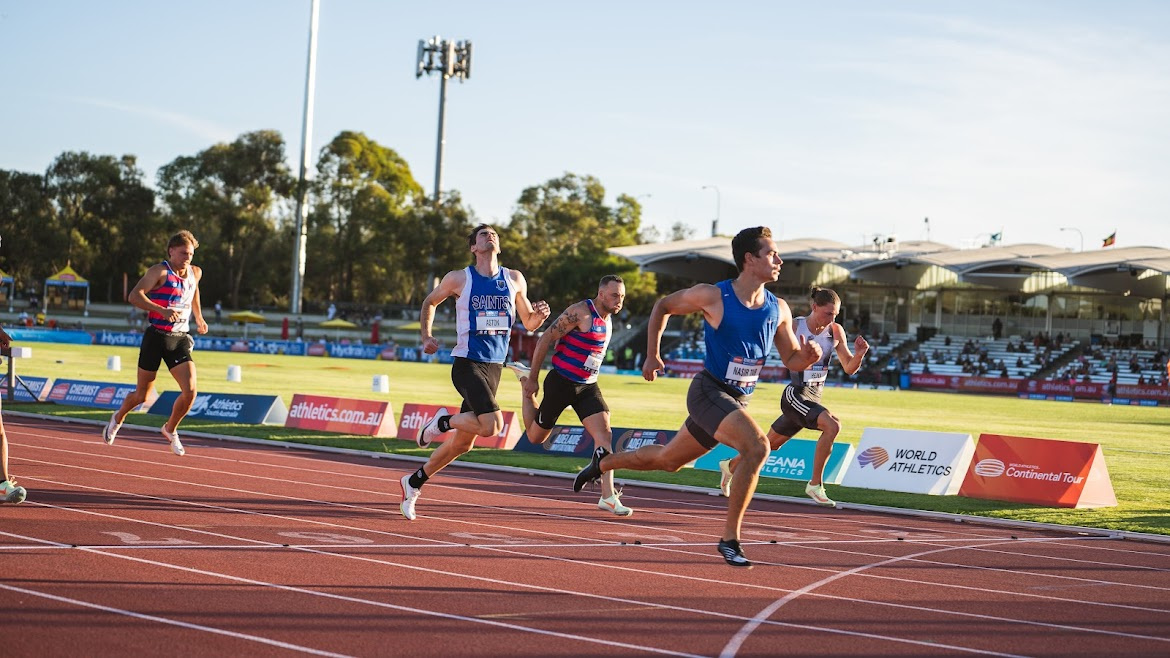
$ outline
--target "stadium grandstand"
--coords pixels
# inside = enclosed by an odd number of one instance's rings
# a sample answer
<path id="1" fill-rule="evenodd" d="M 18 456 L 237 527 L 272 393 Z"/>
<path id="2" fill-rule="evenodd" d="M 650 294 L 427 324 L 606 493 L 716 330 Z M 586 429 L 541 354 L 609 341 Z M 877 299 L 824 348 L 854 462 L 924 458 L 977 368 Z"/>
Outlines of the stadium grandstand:
<path id="1" fill-rule="evenodd" d="M 806 312 L 810 285 L 833 288 L 843 300 L 839 321 L 851 335 L 860 332 L 874 345 L 873 355 L 885 365 L 898 358 L 895 368 L 906 372 L 1020 378 L 1076 377 L 1078 381 L 1163 383 L 1166 377 L 1168 276 L 1170 272 L 1170 250 L 1156 247 L 1111 248 L 1077 252 L 1041 244 L 999 245 L 960 249 L 934 242 L 900 242 L 893 236 L 876 236 L 871 243 L 855 247 L 823 238 L 777 241 L 785 265 L 772 291 L 788 301 L 796 314 Z M 704 239 L 611 248 L 610 253 L 634 261 L 641 269 L 690 281 L 712 282 L 736 275 L 728 236 Z M 692 348 L 684 336 L 680 349 Z"/>

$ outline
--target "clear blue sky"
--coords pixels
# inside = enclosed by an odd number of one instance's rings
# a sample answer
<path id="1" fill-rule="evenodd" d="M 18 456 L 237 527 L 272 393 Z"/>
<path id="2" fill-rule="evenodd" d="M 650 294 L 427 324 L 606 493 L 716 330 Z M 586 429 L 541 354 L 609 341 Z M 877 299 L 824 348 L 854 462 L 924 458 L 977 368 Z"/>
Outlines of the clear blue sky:
<path id="1" fill-rule="evenodd" d="M 1079 249 L 1078 228 L 1090 250 L 1116 228 L 1119 246 L 1170 246 L 1170 3 L 1126 1 L 717 2 L 608 0 L 572 4 L 545 0 L 416 2 L 322 0 L 313 151 L 345 129 L 361 131 L 403 155 L 428 193 L 433 185 L 439 81 L 413 76 L 417 41 L 434 35 L 475 42 L 472 78 L 449 86 L 444 189 L 457 189 L 482 220 L 506 224 L 521 189 L 570 172 L 598 177 L 612 199 L 621 192 L 641 197 L 647 222 L 663 229 L 682 221 L 705 237 L 717 212 L 724 235 L 752 225 L 770 225 L 781 238 L 820 237 L 855 244 L 878 232 L 907 240 L 930 238 L 960 247 L 1003 229 L 1005 243 L 1038 242 Z M 0 168 L 41 173 L 64 150 L 135 156 L 151 182 L 160 165 L 255 129 L 277 129 L 285 136 L 292 167 L 300 149 L 310 0 L 204 0 L 197 2 L 0 0 Z"/>

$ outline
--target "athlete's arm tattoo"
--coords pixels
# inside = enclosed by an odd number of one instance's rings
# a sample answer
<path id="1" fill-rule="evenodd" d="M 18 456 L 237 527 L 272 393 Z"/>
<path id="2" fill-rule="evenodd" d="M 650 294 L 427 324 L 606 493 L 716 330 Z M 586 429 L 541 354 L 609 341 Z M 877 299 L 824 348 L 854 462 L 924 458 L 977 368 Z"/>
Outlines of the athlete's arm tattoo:
<path id="1" fill-rule="evenodd" d="M 580 319 L 580 314 L 571 307 L 563 312 L 554 324 L 551 330 L 558 339 L 566 335 L 578 326 Z"/>

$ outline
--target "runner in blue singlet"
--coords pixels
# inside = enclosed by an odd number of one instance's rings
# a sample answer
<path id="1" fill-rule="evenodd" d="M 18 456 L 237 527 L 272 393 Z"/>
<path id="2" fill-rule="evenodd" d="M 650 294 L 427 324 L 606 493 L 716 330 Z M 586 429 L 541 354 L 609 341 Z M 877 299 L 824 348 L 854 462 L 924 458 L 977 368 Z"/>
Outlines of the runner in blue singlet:
<path id="1" fill-rule="evenodd" d="M 835 507 L 836 503 L 826 495 L 822 480 L 824 468 L 832 449 L 833 442 L 841 429 L 840 420 L 820 404 L 832 357 L 837 355 L 846 374 L 853 375 L 864 361 L 870 344 L 859 334 L 854 341 L 854 350 L 850 352 L 843 327 L 834 321 L 840 310 L 840 299 L 832 289 L 812 288 L 809 316 L 795 318 L 795 332 L 799 339 L 819 344 L 822 352 L 821 359 L 804 371 L 790 371 L 791 382 L 784 390 L 781 401 L 781 414 L 773 423 L 767 434 L 771 450 L 777 450 L 785 442 L 804 428 L 822 430 L 815 449 L 811 479 L 805 488 L 805 493 L 819 505 Z M 721 473 L 720 490 L 723 495 L 729 495 L 732 478 L 739 465 L 739 456 L 719 463 Z"/>
<path id="2" fill-rule="evenodd" d="M 402 493 L 401 512 L 408 521 L 416 518 L 415 505 L 424 483 L 456 458 L 472 449 L 475 436 L 495 436 L 503 428 L 503 415 L 495 399 L 513 321 L 518 316 L 527 330 L 536 331 L 551 313 L 545 301 L 531 303 L 527 296 L 527 283 L 520 271 L 500 267 L 498 260 L 500 250 L 498 233 L 490 226 L 482 223 L 468 235 L 468 245 L 476 263 L 466 268 L 448 272 L 434 290 L 424 299 L 420 313 L 420 340 L 424 353 L 434 354 L 440 345 L 432 333 L 435 308 L 449 297 L 455 297 L 458 342 L 453 350 L 452 382 L 463 401 L 458 413 L 451 414 L 443 407 L 420 430 L 415 440 L 424 448 L 447 431 L 455 430 L 454 435 L 433 451 L 425 465 L 400 479 Z"/>
<path id="3" fill-rule="evenodd" d="M 792 317 L 787 304 L 767 291 L 764 284 L 777 281 L 782 262 L 768 227 L 758 227 L 742 230 L 732 241 L 732 254 L 739 272 L 737 278 L 714 285 L 700 284 L 665 296 L 654 305 L 648 328 L 648 349 L 642 375 L 653 382 L 664 366 L 660 353 L 660 340 L 669 315 L 702 312 L 705 323 L 706 358 L 703 369 L 694 379 L 688 392 L 687 407 L 689 414 L 683 426 L 667 445 L 648 445 L 633 451 L 612 454 L 598 447 L 589 466 L 578 475 L 573 486 L 576 491 L 605 472 L 619 469 L 675 471 L 706 453 L 719 441 L 743 454 L 742 477 L 736 478 L 728 502 L 728 511 L 718 550 L 730 566 L 751 567 L 739 544 L 742 520 L 768 450 L 765 434 L 745 410 L 773 341 L 789 370 L 802 370 L 822 357 L 816 343 L 799 343 L 792 330 Z"/>

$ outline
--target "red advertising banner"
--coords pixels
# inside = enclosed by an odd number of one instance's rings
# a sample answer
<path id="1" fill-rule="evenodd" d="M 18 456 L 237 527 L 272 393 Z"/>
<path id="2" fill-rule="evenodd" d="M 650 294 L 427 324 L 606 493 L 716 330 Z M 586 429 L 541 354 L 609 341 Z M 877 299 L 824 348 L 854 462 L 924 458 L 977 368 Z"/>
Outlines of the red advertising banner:
<path id="1" fill-rule="evenodd" d="M 1071 382 L 1067 380 L 1025 380 L 1020 388 L 1020 392 L 1059 396 L 1070 396 L 1078 398 L 1099 399 L 1106 395 L 1107 384 L 1087 382 Z"/>
<path id="2" fill-rule="evenodd" d="M 1160 386 L 1123 384 L 1119 383 L 1116 387 L 1116 397 L 1125 398 L 1148 399 L 1154 399 L 1165 402 L 1170 402 L 1170 388 Z"/>
<path id="3" fill-rule="evenodd" d="M 286 427 L 341 433 L 386 437 L 394 436 L 395 423 L 389 402 L 295 394 L 285 422 Z"/>
<path id="4" fill-rule="evenodd" d="M 422 427 L 434 417 L 441 407 L 436 405 L 405 403 L 401 412 L 396 436 L 401 439 L 415 440 Z M 521 419 L 514 411 L 502 411 L 504 423 L 499 434 L 491 437 L 477 436 L 474 441 L 474 447 L 494 448 L 510 450 L 515 446 L 524 430 Z M 454 434 L 453 430 L 436 437 L 435 442 L 442 442 Z M 458 405 L 445 407 L 450 412 L 458 413 Z"/>
<path id="5" fill-rule="evenodd" d="M 1022 380 L 1018 379 L 932 374 L 915 374 L 911 376 L 911 388 L 961 391 L 968 392 L 1016 395 L 1016 394 L 1075 397 L 1081 399 L 1101 399 L 1107 396 L 1107 384 L 1087 382 L 1071 382 L 1067 380 Z M 1118 385 L 1117 396 L 1144 399 L 1156 399 L 1170 401 L 1170 389 L 1148 386 Z"/>
<path id="6" fill-rule="evenodd" d="M 1100 445 L 1047 439 L 983 434 L 977 443 L 974 456 L 959 492 L 960 496 L 1062 507 L 1081 508 L 1116 506 L 1117 502 Z"/>

